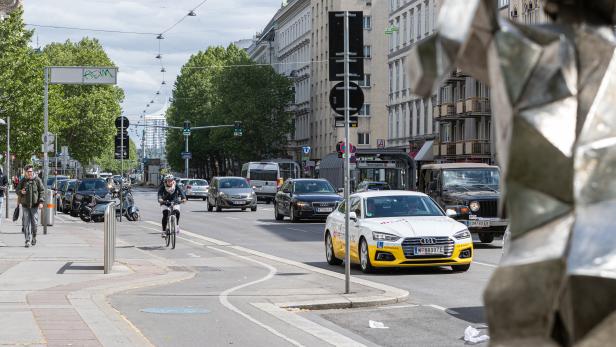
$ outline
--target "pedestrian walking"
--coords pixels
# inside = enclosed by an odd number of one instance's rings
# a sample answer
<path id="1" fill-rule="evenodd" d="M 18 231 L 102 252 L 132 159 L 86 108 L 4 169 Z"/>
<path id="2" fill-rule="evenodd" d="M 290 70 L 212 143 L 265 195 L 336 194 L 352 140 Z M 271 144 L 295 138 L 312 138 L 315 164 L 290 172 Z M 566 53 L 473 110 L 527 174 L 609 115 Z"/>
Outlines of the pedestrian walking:
<path id="1" fill-rule="evenodd" d="M 7 192 L 8 186 L 8 181 L 7 176 L 3 173 L 1 167 L 0 169 L 0 225 L 2 224 L 2 220 L 1 213 L 3 207 L 5 196 L 5 192 Z"/>
<path id="2" fill-rule="evenodd" d="M 36 239 L 38 220 L 38 209 L 42 207 L 45 200 L 45 191 L 44 186 L 40 178 L 34 176 L 33 170 L 31 165 L 25 165 L 25 176 L 20 182 L 16 190 L 21 204 L 22 214 L 22 222 L 24 226 L 25 242 L 25 248 L 36 245 Z"/>

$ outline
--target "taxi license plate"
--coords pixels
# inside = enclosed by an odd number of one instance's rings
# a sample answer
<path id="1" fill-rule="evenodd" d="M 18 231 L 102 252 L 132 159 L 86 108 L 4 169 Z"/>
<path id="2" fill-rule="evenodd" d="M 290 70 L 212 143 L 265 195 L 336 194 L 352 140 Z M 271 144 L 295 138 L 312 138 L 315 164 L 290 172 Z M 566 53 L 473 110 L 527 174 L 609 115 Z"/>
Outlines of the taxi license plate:
<path id="1" fill-rule="evenodd" d="M 440 254 L 444 254 L 444 247 L 442 246 L 426 246 L 428 247 L 422 246 L 418 246 L 420 247 L 415 247 L 414 254 L 415 255 L 429 255 Z"/>
<path id="2" fill-rule="evenodd" d="M 316 212 L 319 213 L 329 213 L 333 211 L 333 208 L 316 208 Z"/>
<path id="3" fill-rule="evenodd" d="M 470 220 L 469 223 L 469 227 L 488 228 L 490 227 L 490 221 L 484 220 Z"/>
<path id="4" fill-rule="evenodd" d="M 240 200 L 234 200 L 233 203 L 235 205 L 240 205 L 245 204 L 245 202 Z"/>

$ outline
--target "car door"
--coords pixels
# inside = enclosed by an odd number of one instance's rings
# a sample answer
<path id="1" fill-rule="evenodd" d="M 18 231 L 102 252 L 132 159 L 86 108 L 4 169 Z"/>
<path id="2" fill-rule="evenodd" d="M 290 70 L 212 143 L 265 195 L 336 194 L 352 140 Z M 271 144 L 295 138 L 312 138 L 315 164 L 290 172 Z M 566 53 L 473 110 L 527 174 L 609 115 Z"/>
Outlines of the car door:
<path id="1" fill-rule="evenodd" d="M 341 258 L 344 257 L 345 253 L 345 229 L 344 231 L 345 223 L 345 201 L 342 201 L 339 205 L 336 211 L 330 215 L 331 221 L 330 228 L 331 226 L 332 240 L 333 245 L 336 255 Z"/>
<path id="2" fill-rule="evenodd" d="M 287 181 L 280 189 L 276 194 L 275 203 L 275 208 L 279 209 L 278 210 L 278 213 L 283 214 L 283 215 L 288 213 L 287 212 L 285 205 L 285 195 L 284 191 L 289 190 L 291 186 L 291 181 Z"/>
<path id="3" fill-rule="evenodd" d="M 358 197 L 352 197 L 350 200 L 350 211 L 355 212 L 358 218 L 356 222 L 352 220 L 349 221 L 350 244 L 351 246 L 350 253 L 351 257 L 351 261 L 355 262 L 359 262 L 359 241 L 360 235 L 360 227 L 362 215 L 361 210 L 361 199 Z"/>
<path id="4" fill-rule="evenodd" d="M 282 187 L 286 186 L 286 189 L 281 189 L 282 210 L 285 215 L 290 215 L 290 211 L 293 191 L 294 191 L 294 183 L 291 179 Z"/>

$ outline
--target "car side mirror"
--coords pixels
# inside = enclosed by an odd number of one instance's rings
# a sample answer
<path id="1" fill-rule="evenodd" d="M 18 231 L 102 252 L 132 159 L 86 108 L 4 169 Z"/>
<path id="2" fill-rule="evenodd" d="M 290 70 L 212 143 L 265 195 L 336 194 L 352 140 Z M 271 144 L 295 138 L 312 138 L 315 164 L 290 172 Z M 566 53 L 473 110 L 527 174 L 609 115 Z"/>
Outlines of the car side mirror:
<path id="1" fill-rule="evenodd" d="M 456 218 L 458 215 L 459 214 L 455 211 L 457 210 L 451 209 L 447 209 L 446 212 L 447 217 L 454 218 Z"/>
<path id="2" fill-rule="evenodd" d="M 358 218 L 356 212 L 349 212 L 349 219 L 355 222 L 359 221 L 358 220 Z"/>

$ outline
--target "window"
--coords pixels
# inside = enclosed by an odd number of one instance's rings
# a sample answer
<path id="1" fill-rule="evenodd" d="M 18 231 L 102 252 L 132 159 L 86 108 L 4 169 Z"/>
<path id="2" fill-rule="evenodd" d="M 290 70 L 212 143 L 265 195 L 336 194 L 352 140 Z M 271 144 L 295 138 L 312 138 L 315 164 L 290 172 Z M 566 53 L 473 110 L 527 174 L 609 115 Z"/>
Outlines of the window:
<path id="1" fill-rule="evenodd" d="M 370 143 L 370 134 L 368 133 L 361 133 L 359 132 L 357 133 L 358 137 L 358 144 L 361 145 L 369 145 Z"/>
<path id="2" fill-rule="evenodd" d="M 371 30 L 371 16 L 367 15 L 369 16 L 363 16 L 363 29 L 367 30 Z"/>
<path id="3" fill-rule="evenodd" d="M 409 16 L 410 21 L 409 26 L 409 38 L 410 42 L 413 42 L 414 40 L 414 12 L 415 11 L 411 10 Z"/>
<path id="4" fill-rule="evenodd" d="M 417 38 L 418 40 L 421 39 L 422 25 L 421 9 L 421 5 L 418 5 L 417 10 Z"/>
<path id="5" fill-rule="evenodd" d="M 359 85 L 362 87 L 370 87 L 371 85 L 371 75 L 366 73 L 364 75 L 364 79 L 361 81 L 360 81 Z"/>
<path id="6" fill-rule="evenodd" d="M 401 29 L 402 35 L 402 44 L 405 45 L 407 44 L 407 14 L 405 13 L 402 18 L 402 31 Z"/>
<path id="7" fill-rule="evenodd" d="M 364 53 L 364 58 L 371 58 L 371 46 L 369 45 L 365 45 L 363 49 Z"/>
<path id="8" fill-rule="evenodd" d="M 364 104 L 360 110 L 359 113 L 360 116 L 370 116 L 370 104 Z"/>
<path id="9" fill-rule="evenodd" d="M 430 9 L 429 0 L 427 0 L 425 3 L 425 31 L 426 35 L 429 34 L 430 22 L 430 16 L 429 11 Z"/>

